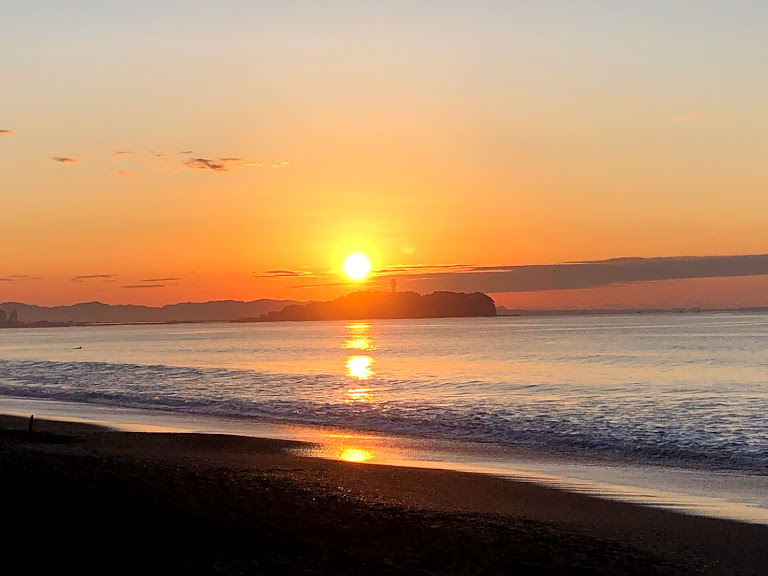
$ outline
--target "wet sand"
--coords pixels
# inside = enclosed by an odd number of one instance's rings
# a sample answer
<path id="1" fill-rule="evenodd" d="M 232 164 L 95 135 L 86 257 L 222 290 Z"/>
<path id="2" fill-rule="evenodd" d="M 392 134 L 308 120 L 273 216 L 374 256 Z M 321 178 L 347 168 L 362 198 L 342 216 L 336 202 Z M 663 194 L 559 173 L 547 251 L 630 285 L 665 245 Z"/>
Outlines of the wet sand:
<path id="1" fill-rule="evenodd" d="M 32 435 L 27 432 L 27 419 L 0 416 L 0 484 L 4 498 L 1 570 L 6 574 L 76 573 L 384 574 L 768 574 L 768 526 L 689 516 L 666 510 L 651 509 L 478 474 L 349 463 L 292 455 L 296 442 L 215 435 L 117 432 L 78 423 L 36 421 Z"/>

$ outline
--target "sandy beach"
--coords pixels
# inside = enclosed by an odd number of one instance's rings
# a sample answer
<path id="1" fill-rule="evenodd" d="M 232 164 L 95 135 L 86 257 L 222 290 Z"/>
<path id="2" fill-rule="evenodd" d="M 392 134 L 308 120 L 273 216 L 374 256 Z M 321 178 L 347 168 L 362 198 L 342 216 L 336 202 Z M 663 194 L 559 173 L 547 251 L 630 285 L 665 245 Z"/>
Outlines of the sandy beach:
<path id="1" fill-rule="evenodd" d="M 5 495 L 3 573 L 34 574 L 71 570 L 82 573 L 362 574 L 768 574 L 768 526 L 702 518 L 604 500 L 484 475 L 339 462 L 291 455 L 295 442 L 216 435 L 116 432 L 79 423 L 36 421 L 32 435 L 27 432 L 27 419 L 0 416 L 0 480 Z"/>

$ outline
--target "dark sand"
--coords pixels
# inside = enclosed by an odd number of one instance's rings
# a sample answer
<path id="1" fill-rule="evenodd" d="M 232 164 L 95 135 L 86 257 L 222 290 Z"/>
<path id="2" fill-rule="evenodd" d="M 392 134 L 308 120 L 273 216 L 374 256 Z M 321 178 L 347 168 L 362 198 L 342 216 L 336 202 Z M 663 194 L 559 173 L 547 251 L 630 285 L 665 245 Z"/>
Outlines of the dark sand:
<path id="1" fill-rule="evenodd" d="M 229 436 L 116 432 L 74 423 L 36 421 L 30 436 L 25 419 L 0 416 L 0 478 L 3 532 L 0 541 L 0 574 L 222 573 L 265 574 L 713 574 L 768 574 L 768 526 L 701 518 L 608 501 L 483 475 L 338 462 L 290 455 L 285 451 L 297 443 Z"/>

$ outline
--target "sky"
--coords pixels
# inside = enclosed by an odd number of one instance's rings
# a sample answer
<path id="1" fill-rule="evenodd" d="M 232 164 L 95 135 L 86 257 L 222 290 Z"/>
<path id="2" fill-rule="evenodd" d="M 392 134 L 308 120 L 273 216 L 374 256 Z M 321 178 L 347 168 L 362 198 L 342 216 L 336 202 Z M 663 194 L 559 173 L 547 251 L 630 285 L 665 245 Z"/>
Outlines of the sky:
<path id="1" fill-rule="evenodd" d="M 273 298 L 300 300 L 333 298 L 354 289 L 388 287 L 392 275 L 405 290 L 449 289 L 461 273 L 463 288 L 491 292 L 498 303 L 514 307 L 587 307 L 768 305 L 768 266 L 723 274 L 721 260 L 703 260 L 694 277 L 626 277 L 591 287 L 538 284 L 532 289 L 492 281 L 491 273 L 623 258 L 760 255 L 768 253 L 768 66 L 767 3 L 760 1 L 604 1 L 424 0 L 416 2 L 201 0 L 116 3 L 91 0 L 0 1 L 0 300 L 50 305 L 90 301 L 160 305 L 180 301 Z M 342 276 L 342 260 L 353 251 L 367 254 L 376 272 L 365 282 L 355 285 Z"/>

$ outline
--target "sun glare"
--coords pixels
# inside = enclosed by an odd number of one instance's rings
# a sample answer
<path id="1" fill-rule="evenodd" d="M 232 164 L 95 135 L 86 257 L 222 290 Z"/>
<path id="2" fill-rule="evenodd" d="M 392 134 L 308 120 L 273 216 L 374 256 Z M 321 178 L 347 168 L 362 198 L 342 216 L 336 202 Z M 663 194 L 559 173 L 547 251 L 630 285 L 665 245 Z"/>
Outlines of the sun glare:
<path id="1" fill-rule="evenodd" d="M 361 280 L 367 276 L 371 268 L 370 260 L 362 254 L 357 253 L 348 256 L 344 263 L 344 271 L 352 280 Z"/>

